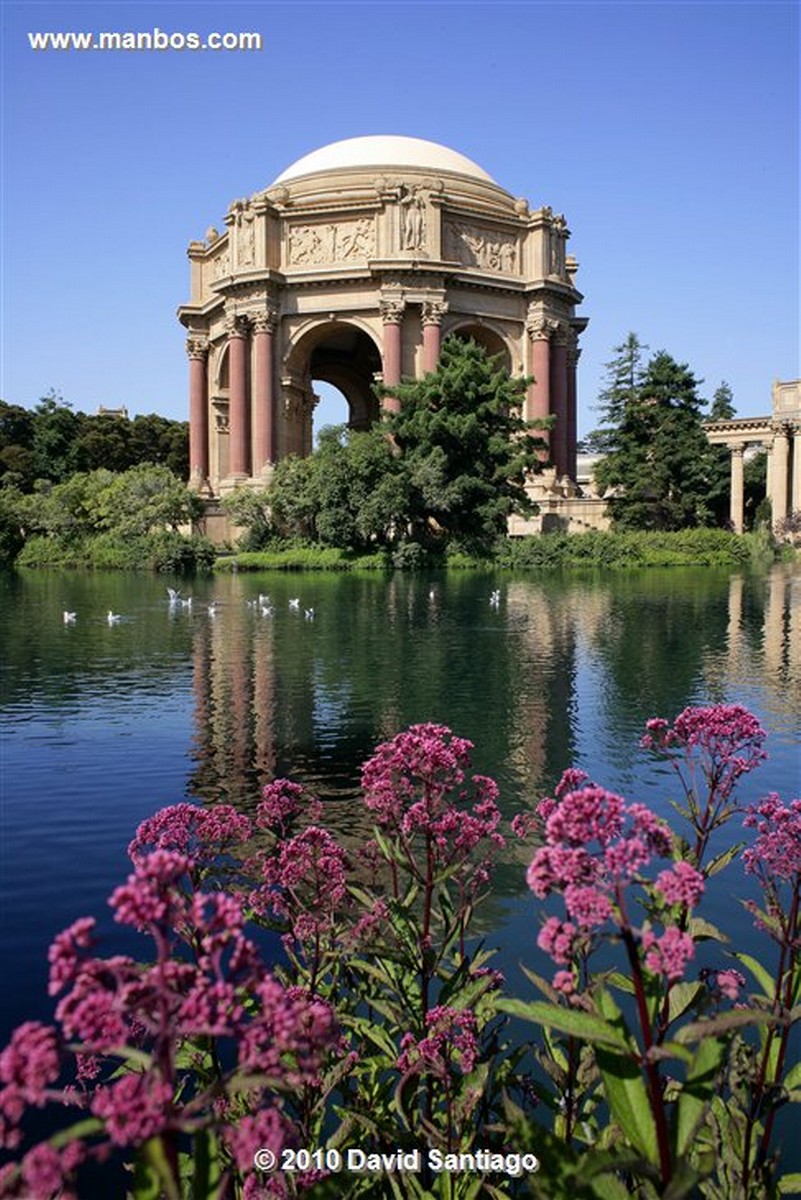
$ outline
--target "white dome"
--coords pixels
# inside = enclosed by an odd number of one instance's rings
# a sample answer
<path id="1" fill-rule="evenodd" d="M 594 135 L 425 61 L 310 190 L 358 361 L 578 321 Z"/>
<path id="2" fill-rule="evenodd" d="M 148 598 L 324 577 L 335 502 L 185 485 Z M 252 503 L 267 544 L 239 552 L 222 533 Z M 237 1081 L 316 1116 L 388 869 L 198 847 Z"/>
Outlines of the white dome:
<path id="1" fill-rule="evenodd" d="M 467 157 L 445 146 L 422 139 L 402 136 L 364 136 L 331 143 L 301 158 L 284 170 L 275 180 L 276 184 L 314 173 L 356 168 L 391 168 L 414 167 L 435 171 L 450 171 L 487 181 L 494 182 L 489 174 Z"/>

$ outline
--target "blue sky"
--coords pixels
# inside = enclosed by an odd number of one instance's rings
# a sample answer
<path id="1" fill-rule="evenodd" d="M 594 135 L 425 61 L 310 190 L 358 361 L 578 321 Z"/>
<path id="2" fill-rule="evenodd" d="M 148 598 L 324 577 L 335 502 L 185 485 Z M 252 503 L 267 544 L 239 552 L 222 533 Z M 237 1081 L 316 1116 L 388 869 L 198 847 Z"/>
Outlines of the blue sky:
<path id="1" fill-rule="evenodd" d="M 598 423 L 593 408 L 612 349 L 633 329 L 653 352 L 663 348 L 701 377 L 707 398 L 724 378 L 732 387 L 739 416 L 769 412 L 771 381 L 799 377 L 799 8 L 797 3 L 561 2 L 303 3 L 16 3 L 3 0 L 2 86 L 2 398 L 29 407 L 52 388 L 83 412 L 125 404 L 131 414 L 155 412 L 184 420 L 188 415 L 187 364 L 175 307 L 188 299 L 187 243 L 221 222 L 230 202 L 265 187 L 292 161 L 326 143 L 363 134 L 403 134 L 445 143 L 478 162 L 509 192 L 566 214 L 588 320 L 579 370 L 579 429 L 584 434 Z M 157 28 L 167 32 L 256 31 L 264 38 L 261 52 L 34 52 L 26 34 L 39 31 L 145 31 Z M 335 406 L 325 405 L 321 419 L 345 419 Z"/>

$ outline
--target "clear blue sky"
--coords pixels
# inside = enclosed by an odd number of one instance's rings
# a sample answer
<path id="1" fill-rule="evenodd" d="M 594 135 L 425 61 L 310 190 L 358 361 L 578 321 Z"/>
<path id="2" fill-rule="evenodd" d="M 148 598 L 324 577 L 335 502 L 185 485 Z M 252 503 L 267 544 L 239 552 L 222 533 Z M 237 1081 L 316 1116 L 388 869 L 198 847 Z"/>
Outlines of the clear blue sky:
<path id="1" fill-rule="evenodd" d="M 771 381 L 799 375 L 799 7 L 794 3 L 571 2 L 283 3 L 5 3 L 3 18 L 2 398 L 29 407 L 52 388 L 80 411 L 125 404 L 131 412 L 187 418 L 187 364 L 175 307 L 188 299 L 187 243 L 221 222 L 230 202 L 269 185 L 290 162 L 325 143 L 362 134 L 403 134 L 445 143 L 480 163 L 509 192 L 566 213 L 589 323 L 579 369 L 580 432 L 597 424 L 594 405 L 612 349 L 633 329 L 653 351 L 664 349 L 695 371 L 708 398 L 723 378 L 732 386 L 739 416 L 769 412 Z M 39 31 L 146 31 L 157 27 L 166 32 L 258 31 L 264 39 L 262 52 L 33 52 L 26 34 Z"/>

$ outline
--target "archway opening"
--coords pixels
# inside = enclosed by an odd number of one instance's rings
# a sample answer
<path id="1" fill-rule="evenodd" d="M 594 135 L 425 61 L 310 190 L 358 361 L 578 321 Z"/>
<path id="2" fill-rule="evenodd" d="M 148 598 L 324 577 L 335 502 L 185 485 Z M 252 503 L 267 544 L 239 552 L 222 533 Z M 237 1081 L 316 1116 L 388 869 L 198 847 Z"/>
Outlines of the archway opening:
<path id="1" fill-rule="evenodd" d="M 350 405 L 347 397 L 340 388 L 326 381 L 312 378 L 312 389 L 318 399 L 313 415 L 313 447 L 317 447 L 321 430 L 329 426 L 337 426 L 350 425 L 351 418 Z"/>

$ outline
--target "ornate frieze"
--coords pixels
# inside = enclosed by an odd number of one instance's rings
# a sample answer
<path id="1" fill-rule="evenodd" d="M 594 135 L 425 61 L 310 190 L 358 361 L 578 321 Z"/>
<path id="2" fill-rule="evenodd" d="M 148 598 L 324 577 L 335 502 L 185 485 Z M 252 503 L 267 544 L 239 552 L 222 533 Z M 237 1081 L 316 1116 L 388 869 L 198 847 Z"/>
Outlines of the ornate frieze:
<path id="1" fill-rule="evenodd" d="M 211 280 L 216 281 L 231 273 L 231 260 L 229 247 L 227 243 L 211 261 L 210 270 Z"/>
<path id="2" fill-rule="evenodd" d="M 506 231 L 461 221 L 449 221 L 444 227 L 444 257 L 461 263 L 466 266 L 504 274 L 517 274 L 519 257 L 517 236 Z"/>
<path id="3" fill-rule="evenodd" d="M 356 220 L 342 221 L 337 223 L 291 224 L 288 230 L 288 261 L 290 266 L 317 265 L 364 260 L 375 256 L 375 226 L 372 218 L 364 217 Z"/>

